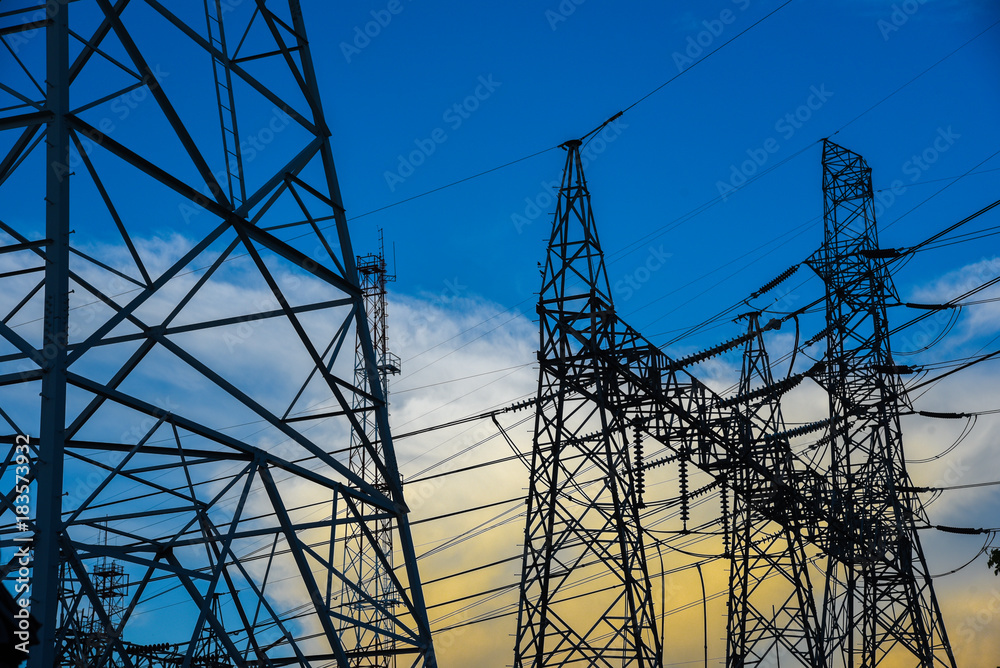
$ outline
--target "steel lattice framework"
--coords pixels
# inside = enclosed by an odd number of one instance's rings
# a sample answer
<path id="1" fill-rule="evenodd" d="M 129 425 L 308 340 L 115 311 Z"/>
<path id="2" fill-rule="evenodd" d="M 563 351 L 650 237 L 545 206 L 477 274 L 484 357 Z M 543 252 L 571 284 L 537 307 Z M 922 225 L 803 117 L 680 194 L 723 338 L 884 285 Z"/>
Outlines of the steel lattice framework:
<path id="1" fill-rule="evenodd" d="M 628 401 L 626 389 L 617 382 L 617 372 L 597 352 L 617 353 L 614 308 L 582 168 L 579 140 L 566 142 L 567 159 L 544 271 L 538 309 L 541 330 L 539 380 L 520 592 L 515 667 L 557 666 L 584 663 L 591 666 L 655 666 L 662 652 L 653 614 L 651 590 L 639 522 L 640 494 L 629 449 L 632 426 L 617 409 Z M 597 592 L 580 598 L 570 586 L 576 578 L 594 578 L 609 573 L 621 584 L 610 592 Z"/>
<path id="2" fill-rule="evenodd" d="M 898 645 L 917 659 L 921 667 L 955 664 L 915 524 L 928 522 L 905 469 L 898 405 L 906 399 L 890 347 L 886 300 L 898 301 L 885 261 L 893 254 L 879 250 L 870 169 L 862 157 L 825 139 L 823 147 L 824 246 L 809 262 L 825 283 L 828 330 L 826 366 L 820 381 L 829 395 L 831 421 L 828 434 L 830 473 L 836 491 L 830 509 L 840 519 L 839 530 L 831 532 L 823 611 L 826 652 L 830 665 L 875 667 Z"/>
<path id="3" fill-rule="evenodd" d="M 392 619 L 389 613 L 399 602 L 395 598 L 391 573 L 393 561 L 393 517 L 387 516 L 370 528 L 361 524 L 353 524 L 344 547 L 344 572 L 347 578 L 341 593 L 342 601 L 366 623 L 353 625 L 346 629 L 354 653 L 352 665 L 361 668 L 389 668 L 393 665 L 394 643 L 391 635 Z M 400 359 L 389 351 L 387 327 L 387 283 L 395 280 L 395 275 L 388 275 L 381 233 L 379 253 L 357 257 L 357 265 L 361 289 L 382 385 L 383 396 L 388 400 L 388 376 L 400 373 Z M 352 433 L 349 466 L 361 478 L 385 493 L 389 488 L 378 462 L 384 458 L 377 417 L 363 408 L 364 397 L 356 396 L 361 424 L 378 456 L 374 458 L 357 433 Z M 355 384 L 361 386 L 367 376 L 366 356 L 362 338 L 358 337 L 356 344 Z M 371 549 L 368 531 L 380 548 L 376 551 Z M 331 558 L 334 551 L 331 543 Z"/>
<path id="4" fill-rule="evenodd" d="M 695 464 L 735 496 L 727 665 L 736 667 L 778 663 L 782 652 L 804 666 L 875 666 L 883 658 L 915 658 L 921 667 L 955 664 L 913 524 L 923 512 L 905 473 L 898 424 L 900 385 L 889 352 L 884 300 L 891 286 L 874 233 L 870 178 L 861 158 L 827 142 L 824 157 L 827 233 L 822 251 L 809 262 L 827 282 L 827 360 L 804 371 L 774 381 L 761 334 L 796 313 L 761 328 L 753 313 L 748 334 L 682 359 L 672 359 L 616 316 L 575 140 L 567 143 L 568 156 L 537 309 L 540 319 L 539 383 L 514 665 L 560 665 L 579 660 L 595 665 L 661 665 L 638 515 L 645 470 L 665 464 Z M 779 409 L 782 396 L 806 378 L 820 383 L 831 395 L 831 417 L 786 430 Z M 744 345 L 743 377 L 736 396 L 722 398 L 684 368 Z M 792 438 L 827 429 L 816 445 L 834 453 L 830 472 L 791 451 Z M 573 585 L 592 581 L 613 572 L 617 585 L 596 590 L 603 600 L 572 592 Z M 807 570 L 811 561 L 821 561 L 829 573 L 824 593 L 814 589 Z M 643 443 L 661 446 L 656 460 L 628 448 Z M 784 584 L 776 601 L 772 585 L 761 586 L 771 575 Z M 758 292 L 773 288 L 788 272 Z"/>
<path id="5" fill-rule="evenodd" d="M 801 665 L 814 668 L 824 665 L 820 624 L 810 579 L 803 526 L 794 510 L 794 502 L 772 485 L 758 485 L 746 467 L 735 466 L 732 471 L 736 488 L 747 490 L 734 498 L 728 608 L 727 667 L 755 666 L 777 655 L 779 647 L 784 647 Z M 766 393 L 756 395 L 754 390 L 775 386 L 758 312 L 745 313 L 748 325 L 739 390 L 739 396 L 754 397 L 742 404 L 745 419 L 741 423 L 740 458 L 761 462 L 783 480 L 794 481 L 796 474 L 791 449 L 779 403 Z M 771 519 L 777 515 L 784 519 L 780 525 Z M 772 578 L 783 580 L 781 587 L 776 587 Z M 781 326 L 776 319 L 767 328 Z"/>
<path id="6" fill-rule="evenodd" d="M 29 3 L 3 2 L 0 101 L 0 417 L 9 451 L 3 461 L 2 571 L 10 584 L 20 566 L 12 550 L 27 543 L 33 549 L 31 612 L 41 622 L 31 666 L 356 665 L 346 632 L 360 626 L 412 665 L 436 665 L 387 415 L 383 385 L 370 332 L 303 18 L 298 1 L 163 3 L 153 0 L 63 0 L 38 8 Z M 373 596 L 338 568 L 348 534 L 385 568 L 389 590 Z M 348 466 L 351 446 L 365 450 L 382 483 L 375 485 Z M 404 562 L 394 570 L 378 531 L 388 531 Z M 32 513 L 23 527 L 17 501 L 26 482 Z M 17 437 L 29 439 L 30 471 L 19 467 Z M 362 607 L 379 610 L 382 622 L 374 626 Z M 348 605 L 338 596 L 345 587 L 361 605 Z M 355 375 L 355 341 L 364 373 Z"/>

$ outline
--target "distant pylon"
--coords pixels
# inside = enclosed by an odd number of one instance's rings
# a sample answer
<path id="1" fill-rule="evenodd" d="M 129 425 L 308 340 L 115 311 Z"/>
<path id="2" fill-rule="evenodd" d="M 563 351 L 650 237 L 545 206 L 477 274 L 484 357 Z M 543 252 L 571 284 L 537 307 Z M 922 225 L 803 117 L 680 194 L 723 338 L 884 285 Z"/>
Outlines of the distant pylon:
<path id="1" fill-rule="evenodd" d="M 776 487 L 754 475 L 744 466 L 733 466 L 732 473 L 734 488 L 746 491 L 734 496 L 729 588 L 727 662 L 728 668 L 744 668 L 778 661 L 778 653 L 784 649 L 789 659 L 809 668 L 824 666 L 818 616 L 805 553 L 805 541 L 793 500 Z M 766 395 L 742 405 L 744 419 L 740 424 L 740 459 L 761 463 L 787 483 L 794 483 L 796 474 L 778 398 Z M 738 395 L 750 397 L 756 388 L 774 386 L 774 381 L 758 312 L 745 314 L 748 326 Z"/>
<path id="2" fill-rule="evenodd" d="M 365 624 L 353 624 L 344 630 L 353 641 L 348 648 L 352 668 L 391 668 L 395 662 L 390 611 L 399 603 L 393 592 L 392 573 L 393 560 L 392 518 L 388 516 L 369 527 L 353 524 L 344 545 L 344 570 L 347 580 L 341 590 L 341 600 L 354 616 L 363 619 Z M 382 233 L 379 229 L 379 252 L 357 257 L 358 275 L 384 395 L 388 401 L 388 377 L 400 373 L 400 359 L 389 351 L 387 325 L 387 283 L 395 280 L 395 276 L 387 272 Z M 376 464 L 384 456 L 378 423 L 369 412 L 359 412 L 359 421 L 370 442 L 375 445 L 374 454 L 368 450 L 356 433 L 352 433 L 349 468 L 377 489 L 389 491 L 383 471 Z M 367 367 L 363 341 L 358 336 L 356 354 L 355 381 L 360 387 L 366 381 Z M 363 398 L 354 397 L 359 409 L 363 408 Z M 371 541 L 365 534 L 371 532 Z"/>
<path id="3" fill-rule="evenodd" d="M 622 419 L 626 398 L 618 381 L 618 369 L 603 358 L 616 355 L 615 313 L 582 167 L 579 139 L 563 144 L 568 153 L 537 306 L 540 322 L 539 381 L 524 544 L 514 665 L 519 668 L 573 665 L 646 668 L 659 665 L 661 652 L 638 513 L 641 500 L 630 452 L 632 425 Z"/>
<path id="4" fill-rule="evenodd" d="M 831 508 L 840 530 L 830 530 L 822 620 L 828 666 L 873 668 L 889 657 L 910 655 L 923 668 L 941 665 L 956 666 L 916 527 L 928 521 L 906 471 L 899 419 L 899 405 L 906 397 L 891 352 L 885 301 L 898 301 L 885 260 L 892 255 L 879 249 L 870 168 L 861 156 L 825 139 L 823 146 L 824 246 L 808 262 L 826 284 L 827 353 L 821 381 L 829 396 L 830 426 L 825 441 L 829 447 L 830 474 L 835 490 Z"/>

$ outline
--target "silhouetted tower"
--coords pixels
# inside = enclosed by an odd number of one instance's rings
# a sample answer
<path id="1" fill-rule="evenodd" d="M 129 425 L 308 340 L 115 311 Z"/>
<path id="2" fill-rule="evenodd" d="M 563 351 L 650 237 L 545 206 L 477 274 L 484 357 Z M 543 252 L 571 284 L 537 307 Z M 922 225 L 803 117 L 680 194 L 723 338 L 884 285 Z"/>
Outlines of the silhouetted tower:
<path id="1" fill-rule="evenodd" d="M 5 495 L 27 483 L 33 512 L 25 521 L 7 504 L 0 518 L 0 547 L 5 558 L 29 536 L 33 550 L 31 612 L 41 623 L 28 667 L 75 666 L 74 640 L 88 629 L 100 629 L 107 641 L 91 664 L 100 667 L 132 664 L 349 666 L 354 629 L 371 623 L 365 605 L 345 606 L 329 594 L 347 587 L 370 606 L 393 600 L 380 626 L 414 667 L 437 665 L 388 420 L 378 354 L 372 340 L 304 19 L 298 0 L 151 2 L 54 0 L 48 3 L 2 3 L 0 127 L 0 434 L 11 447 L 1 468 Z M 346 536 L 363 536 L 369 554 L 385 553 L 379 533 L 389 530 L 399 563 L 382 565 L 389 580 L 376 600 L 337 568 Z M 382 484 L 372 484 L 349 466 L 349 451 L 364 449 Z M 15 434 L 29 437 L 33 466 L 15 475 Z"/>
<path id="2" fill-rule="evenodd" d="M 729 587 L 727 665 L 731 668 L 777 664 L 779 653 L 803 666 L 817 668 L 824 665 L 818 614 L 809 575 L 802 524 L 794 500 L 785 491 L 754 474 L 747 466 L 736 465 L 731 468 L 732 484 L 745 493 L 734 495 Z M 767 352 L 764 345 L 763 332 L 781 326 L 776 319 L 761 329 L 758 312 L 744 314 L 748 324 L 738 396 L 749 398 L 739 404 L 744 418 L 740 423 L 739 459 L 759 462 L 789 485 L 795 485 L 797 476 L 780 407 L 780 397 L 758 391 L 775 385 Z"/>
<path id="3" fill-rule="evenodd" d="M 915 525 L 928 522 L 906 472 L 899 420 L 899 404 L 906 399 L 890 347 L 886 301 L 899 301 L 885 262 L 894 254 L 879 249 L 874 211 L 870 169 L 861 156 L 824 139 L 823 149 L 824 245 L 808 262 L 826 284 L 827 352 L 822 380 L 830 400 L 830 425 L 826 440 L 829 450 L 830 474 L 835 490 L 830 512 L 840 523 L 829 530 L 826 578 L 822 617 L 828 665 L 873 668 L 888 656 L 911 654 L 922 668 L 955 663 Z"/>
<path id="4" fill-rule="evenodd" d="M 351 585 L 342 587 L 342 603 L 367 624 L 352 626 L 348 632 L 355 642 L 349 649 L 352 665 L 361 668 L 388 668 L 394 664 L 392 631 L 390 613 L 399 602 L 394 595 L 391 574 L 393 564 L 392 517 L 377 520 L 372 528 L 353 525 L 344 547 L 344 572 Z M 388 350 L 386 285 L 397 278 L 387 272 L 382 233 L 379 229 L 379 253 L 357 257 L 357 265 L 361 289 L 382 385 L 383 396 L 388 400 L 388 376 L 400 373 L 400 359 Z M 353 433 L 349 461 L 350 469 L 379 490 L 388 491 L 383 472 L 375 463 L 383 457 L 378 423 L 369 413 L 359 413 L 359 420 L 368 439 L 375 447 L 374 456 Z M 359 337 L 356 352 L 355 382 L 362 387 L 367 374 L 366 360 L 362 341 Z M 365 534 L 366 530 L 371 532 L 372 541 Z M 356 403 L 364 403 L 357 396 Z"/>
<path id="5" fill-rule="evenodd" d="M 87 598 L 80 590 L 79 583 L 68 568 L 63 567 L 61 600 L 67 607 L 80 606 L 80 614 L 71 616 L 74 621 L 73 627 L 65 628 L 67 664 L 84 667 L 103 664 L 112 651 L 116 632 L 125 612 L 124 602 L 128 594 L 129 585 L 128 577 L 120 563 L 103 557 L 91 566 L 90 581 L 93 586 L 93 593 L 100 602 L 99 608 L 107 614 L 107 624 L 100 619 L 96 610 L 88 603 Z"/>
<path id="6" fill-rule="evenodd" d="M 564 143 L 567 157 L 537 305 L 540 322 L 539 381 L 528 499 L 514 665 L 518 668 L 571 665 L 644 668 L 659 665 L 661 648 L 656 626 L 638 511 L 641 501 L 630 453 L 631 424 L 623 418 L 622 408 L 627 402 L 617 368 L 604 357 L 617 355 L 616 317 L 582 167 L 579 139 Z M 607 588 L 608 579 L 620 586 Z M 586 584 L 601 577 L 600 584 Z"/>

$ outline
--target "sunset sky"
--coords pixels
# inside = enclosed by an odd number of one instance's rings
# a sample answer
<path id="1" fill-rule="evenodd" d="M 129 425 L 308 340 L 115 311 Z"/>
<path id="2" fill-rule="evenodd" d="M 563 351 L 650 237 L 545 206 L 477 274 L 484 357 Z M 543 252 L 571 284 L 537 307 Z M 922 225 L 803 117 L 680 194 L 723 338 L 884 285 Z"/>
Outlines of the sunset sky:
<path id="1" fill-rule="evenodd" d="M 355 254 L 377 253 L 380 233 L 392 274 L 388 298 L 389 346 L 402 360 L 401 373 L 390 378 L 390 418 L 440 665 L 493 667 L 512 663 L 527 470 L 517 459 L 463 471 L 514 454 L 490 419 L 413 435 L 408 433 L 523 401 L 536 393 L 539 337 L 535 306 L 565 153 L 559 146 L 623 112 L 587 145 L 585 169 L 617 314 L 672 356 L 681 357 L 744 333 L 732 317 L 752 308 L 785 314 L 823 295 L 822 283 L 805 265 L 776 290 L 754 301 L 749 294 L 813 253 L 822 243 L 821 141 L 826 137 L 864 156 L 872 170 L 882 248 L 910 247 L 993 202 L 1000 187 L 1000 6 L 991 0 L 731 0 L 613 3 L 606 0 L 541 0 L 527 3 L 390 0 L 352 2 L 302 1 Z M 908 471 L 917 486 L 952 487 L 1000 480 L 998 364 L 995 358 L 911 393 L 912 411 L 982 413 L 962 420 L 903 417 Z M 672 537 L 647 550 L 657 614 L 663 614 L 665 666 L 697 665 L 702 659 L 702 594 L 693 563 L 704 559 L 710 665 L 724 665 L 728 566 L 719 536 Z M 1000 665 L 1000 581 L 986 566 L 984 535 L 958 535 L 929 528 L 920 532 L 958 664 L 966 668 Z M 922 314 L 904 304 L 944 303 L 1000 275 L 999 207 L 955 232 L 980 234 L 933 246 L 897 264 L 893 279 L 899 299 L 887 309 L 893 327 Z M 935 317 L 892 334 L 897 362 L 923 368 L 911 386 L 1000 345 L 1000 288 L 976 292 L 953 321 Z M 115 195 L 151 272 L 167 267 L 198 239 L 208 216 L 194 220 L 167 198 L 153 206 L 140 189 Z M 211 72 L 177 48 L 177 33 L 154 29 L 142 46 L 182 116 L 205 134 L 218 133 L 217 118 L 192 91 L 212 91 Z M 294 387 L 284 359 L 267 351 L 283 348 L 279 330 L 261 326 L 237 350 L 192 335 L 190 346 L 267 397 Z M 177 149 L 139 90 L 84 111 L 83 118 L 139 152 Z M 930 525 L 1000 528 L 1000 485 L 925 494 Z M 246 171 L 255 178 L 285 163 L 305 133 L 271 105 L 257 105 L 243 135 L 256 141 Z M 193 319 L 266 303 L 270 292 L 241 255 L 193 305 Z M 166 359 L 156 359 L 164 379 L 135 389 L 151 396 L 180 396 L 243 438 L 276 449 L 237 411 L 227 416 Z M 787 362 L 798 333 L 786 327 L 765 337 L 778 375 L 808 368 L 823 349 L 815 345 Z M 821 419 L 828 405 L 817 385 L 808 380 L 787 396 L 783 414 L 789 425 Z M 732 394 L 742 362 L 738 349 L 690 369 L 720 394 Z M 531 452 L 533 412 L 523 410 L 498 417 L 519 453 Z M 647 484 L 647 501 L 665 501 L 676 494 L 676 471 L 660 469 Z M 98 235 L 85 239 L 96 256 L 130 260 L 119 239 Z M 3 220 L 27 219 L 40 200 L 9 196 L 3 202 Z M 706 495 L 694 510 L 692 524 L 718 517 L 719 495 Z M 83 78 L 78 87 L 98 95 L 129 83 Z M 204 25 L 203 2 L 186 0 L 175 11 Z M 125 15 L 138 24 L 160 18 L 136 0 Z M 306 281 L 295 296 L 303 302 L 325 298 L 322 287 Z M 823 328 L 822 312 L 802 317 L 802 338 Z M 677 524 L 665 511 L 646 528 L 666 532 Z M 4 196 L 34 181 L 21 173 L 2 186 Z M 36 401 L 14 389 L 0 399 L 20 405 Z M 222 146 L 205 144 L 213 169 L 221 164 Z M 3 301 L 16 302 L 22 285 L 15 276 Z M 99 201 L 82 186 L 78 206 Z M 295 606 L 302 591 L 290 587 L 282 593 Z M 235 12 L 249 13 L 250 2 L 230 0 Z M 187 177 L 195 172 L 178 161 L 170 164 Z M 432 518 L 487 504 L 482 511 Z M 3 271 L 23 269 L 7 255 Z M 298 229 L 274 232 L 291 242 Z M 40 38 L 24 52 L 40 56 Z M 109 173 L 125 168 L 108 158 Z"/>
<path id="2" fill-rule="evenodd" d="M 995 3 L 791 2 L 710 57 L 705 56 L 783 4 L 754 2 L 609 3 L 590 0 L 580 3 L 410 3 L 356 53 L 357 31 L 386 5 L 368 2 L 329 16 L 319 65 L 349 217 L 415 197 L 419 198 L 359 219 L 351 229 L 357 250 L 374 247 L 381 226 L 399 278 L 391 287 L 389 325 L 392 349 L 403 358 L 403 374 L 391 380 L 392 423 L 397 434 L 509 403 L 534 391 L 537 329 L 532 310 L 554 205 L 550 198 L 565 154 L 556 149 L 438 192 L 421 194 L 531 155 L 588 132 L 641 98 L 610 129 L 586 169 L 617 308 L 626 320 L 659 345 L 732 304 L 806 257 L 822 243 L 821 138 L 829 137 L 864 156 L 872 168 L 883 247 L 916 243 L 994 200 L 999 184 L 1000 14 Z M 960 665 L 993 665 L 1000 654 L 1000 584 L 980 558 L 962 570 L 937 580 L 937 589 Z M 994 237 L 920 254 L 894 277 L 902 301 L 945 301 L 1000 272 Z M 515 462 L 414 485 L 417 518 L 524 495 L 525 469 Z M 487 421 L 398 441 L 405 478 L 487 437 L 491 441 L 429 472 L 442 472 L 509 454 L 492 424 Z M 1000 479 L 994 457 L 997 416 L 981 416 L 968 439 L 942 460 L 910 466 L 916 485 L 954 485 Z M 427 580 L 518 553 L 522 522 L 506 514 L 488 525 L 506 523 L 421 561 Z M 678 666 L 701 658 L 700 588 L 692 570 L 666 579 L 667 609 L 698 604 L 666 618 L 667 663 Z M 437 636 L 442 660 L 457 665 L 509 663 L 515 622 L 510 616 Z M 917 410 L 971 411 L 997 409 L 994 361 L 951 377 L 914 401 Z M 957 359 L 975 353 L 997 335 L 1000 313 L 994 303 L 969 307 L 945 340 L 913 362 Z M 928 508 L 933 524 L 997 528 L 997 487 L 946 492 Z M 953 443 L 965 422 L 904 418 L 905 441 L 911 460 L 934 456 Z M 961 566 L 983 546 L 983 537 L 922 532 L 931 571 L 937 575 Z M 430 603 L 517 582 L 516 562 L 427 587 Z M 429 547 L 518 506 L 514 502 L 446 523 L 416 524 L 415 541 Z M 460 613 L 461 604 L 430 610 L 437 629 L 517 603 L 509 591 Z M 667 346 L 677 356 L 740 334 L 740 325 L 724 323 Z M 803 268 L 778 293 L 788 304 L 801 305 L 821 294 L 818 280 Z M 724 655 L 724 596 L 709 602 L 710 659 L 719 666 Z M 822 400 L 811 387 L 789 398 L 788 421 L 821 415 Z M 694 371 L 724 388 L 738 375 L 738 355 Z M 903 352 L 932 339 L 939 324 L 896 334 L 892 345 Z M 719 560 L 706 570 L 708 594 L 725 590 L 728 566 Z M 530 421 L 510 431 L 524 450 L 530 445 Z M 768 340 L 776 352 L 787 350 L 792 334 L 784 330 Z M 773 166 L 773 170 L 736 193 L 726 189 Z M 974 222 L 970 231 L 998 224 L 995 211 Z M 888 313 L 893 324 L 914 316 L 897 307 Z M 455 104 L 476 108 L 457 119 Z"/>

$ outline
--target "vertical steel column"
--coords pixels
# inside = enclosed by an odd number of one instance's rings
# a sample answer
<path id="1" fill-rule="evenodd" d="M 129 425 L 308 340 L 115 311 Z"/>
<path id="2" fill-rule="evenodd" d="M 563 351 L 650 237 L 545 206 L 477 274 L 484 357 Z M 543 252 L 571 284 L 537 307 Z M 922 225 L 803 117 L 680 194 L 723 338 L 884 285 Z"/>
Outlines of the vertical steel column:
<path id="1" fill-rule="evenodd" d="M 50 668 L 56 664 L 56 639 L 59 593 L 60 541 L 62 526 L 63 463 L 65 439 L 68 322 L 70 206 L 69 159 L 69 47 L 68 0 L 60 0 L 45 5 L 50 21 L 46 29 L 46 110 L 50 115 L 46 127 L 46 237 L 42 369 L 40 424 L 39 428 L 40 448 L 36 464 L 37 484 L 32 592 L 32 607 L 41 624 L 37 645 L 31 649 L 30 668 Z"/>
<path id="2" fill-rule="evenodd" d="M 742 668 L 777 659 L 782 647 L 802 666 L 817 668 L 824 666 L 817 610 L 808 571 L 804 546 L 803 527 L 793 501 L 781 489 L 756 475 L 742 462 L 761 462 L 782 481 L 793 482 L 795 475 L 793 459 L 780 407 L 780 397 L 763 394 L 760 398 L 741 404 L 743 418 L 738 427 L 740 438 L 740 457 L 732 472 L 732 484 L 739 494 L 734 494 L 733 545 L 730 561 L 728 617 L 727 667 Z M 772 386 L 774 381 L 757 312 L 747 313 L 748 328 L 738 395 L 748 397 L 758 388 Z M 780 586 L 778 604 L 775 607 L 775 589 Z"/>

